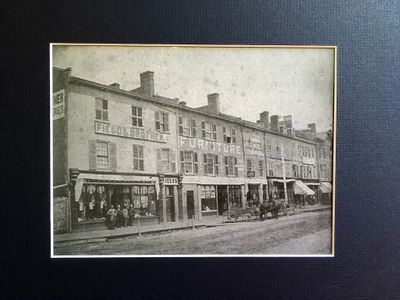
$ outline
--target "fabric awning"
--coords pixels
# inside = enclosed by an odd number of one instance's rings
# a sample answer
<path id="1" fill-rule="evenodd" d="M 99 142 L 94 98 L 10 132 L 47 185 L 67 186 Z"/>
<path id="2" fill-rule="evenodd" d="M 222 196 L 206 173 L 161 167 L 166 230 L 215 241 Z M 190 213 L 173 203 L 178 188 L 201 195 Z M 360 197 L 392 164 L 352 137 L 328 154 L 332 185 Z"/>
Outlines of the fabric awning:
<path id="1" fill-rule="evenodd" d="M 332 185 L 328 182 L 321 182 L 320 188 L 322 193 L 331 193 L 332 191 Z"/>
<path id="2" fill-rule="evenodd" d="M 271 182 L 275 182 L 284 183 L 284 180 L 282 179 L 271 179 Z M 293 182 L 295 182 L 295 179 L 286 179 L 286 183 Z"/>
<path id="3" fill-rule="evenodd" d="M 83 184 L 87 182 L 92 183 L 97 183 L 119 185 L 127 185 L 142 184 L 147 183 L 155 186 L 158 199 L 159 193 L 159 178 L 156 176 L 152 177 L 146 176 L 122 175 L 114 174 L 98 174 L 84 173 L 80 173 L 76 179 L 75 190 L 75 202 L 79 201 L 82 192 Z"/>
<path id="4" fill-rule="evenodd" d="M 312 196 L 310 195 L 315 195 L 315 192 L 311 190 L 308 186 L 301 181 L 300 180 L 296 180 L 294 184 L 294 194 L 299 195 L 299 194 L 303 195 Z"/>
<path id="5" fill-rule="evenodd" d="M 306 182 L 304 183 L 308 186 L 318 186 L 321 184 L 319 183 L 310 183 Z"/>

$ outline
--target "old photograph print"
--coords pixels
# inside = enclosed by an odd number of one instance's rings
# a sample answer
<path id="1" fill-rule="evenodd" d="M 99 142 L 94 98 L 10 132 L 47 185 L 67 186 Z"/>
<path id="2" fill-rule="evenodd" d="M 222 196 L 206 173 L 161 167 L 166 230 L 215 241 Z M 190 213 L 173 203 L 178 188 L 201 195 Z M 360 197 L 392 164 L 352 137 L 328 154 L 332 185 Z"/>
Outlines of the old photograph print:
<path id="1" fill-rule="evenodd" d="M 51 175 L 51 257 L 145 256 L 332 256 L 334 252 L 334 171 L 336 83 L 336 47 L 297 46 L 91 45 L 51 44 Z"/>

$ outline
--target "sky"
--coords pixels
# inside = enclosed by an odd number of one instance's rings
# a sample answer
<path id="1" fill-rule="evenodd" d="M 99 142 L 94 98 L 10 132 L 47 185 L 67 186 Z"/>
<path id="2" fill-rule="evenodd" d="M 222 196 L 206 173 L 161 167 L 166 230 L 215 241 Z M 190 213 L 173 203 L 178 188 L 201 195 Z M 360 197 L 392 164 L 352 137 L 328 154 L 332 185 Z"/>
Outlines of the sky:
<path id="1" fill-rule="evenodd" d="M 255 122 L 262 111 L 269 111 L 270 115 L 292 115 L 295 129 L 305 129 L 309 123 L 317 123 L 317 131 L 329 130 L 332 125 L 333 103 L 334 49 L 298 48 L 213 48 L 171 47 L 61 46 L 53 46 L 53 66 L 64 68 L 71 67 L 73 76 L 105 84 L 120 83 L 121 89 L 130 90 L 140 86 L 140 73 L 149 70 L 154 72 L 155 94 L 185 101 L 189 107 L 198 107 L 207 105 L 207 94 L 219 93 L 221 112 Z"/>

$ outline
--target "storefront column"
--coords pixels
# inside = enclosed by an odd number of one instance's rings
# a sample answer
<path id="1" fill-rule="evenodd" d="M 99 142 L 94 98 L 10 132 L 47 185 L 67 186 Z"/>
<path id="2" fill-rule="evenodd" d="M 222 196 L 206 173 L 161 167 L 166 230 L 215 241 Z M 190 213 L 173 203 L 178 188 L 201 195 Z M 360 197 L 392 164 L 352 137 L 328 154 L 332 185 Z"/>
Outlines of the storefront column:
<path id="1" fill-rule="evenodd" d="M 164 224 L 167 220 L 167 215 L 166 198 L 166 194 L 165 187 L 163 184 L 161 188 L 162 190 L 162 221 Z"/>
<path id="2" fill-rule="evenodd" d="M 197 214 L 197 220 L 199 220 L 200 221 L 202 217 L 201 208 L 201 199 L 200 195 L 201 195 L 200 189 L 200 185 L 197 185 L 197 195 L 195 195 L 194 204 L 195 217 Z"/>
<path id="3" fill-rule="evenodd" d="M 258 191 L 259 203 L 262 203 L 263 201 L 263 195 L 262 184 L 259 184 L 258 187 Z"/>
<path id="4" fill-rule="evenodd" d="M 175 217 L 175 222 L 179 222 L 179 211 L 178 194 L 178 186 L 173 186 L 174 200 L 174 208 L 175 214 L 174 219 Z"/>
<path id="5" fill-rule="evenodd" d="M 245 185 L 241 185 L 241 192 L 242 204 L 242 208 L 245 209 L 247 204 L 247 201 L 245 191 Z"/>

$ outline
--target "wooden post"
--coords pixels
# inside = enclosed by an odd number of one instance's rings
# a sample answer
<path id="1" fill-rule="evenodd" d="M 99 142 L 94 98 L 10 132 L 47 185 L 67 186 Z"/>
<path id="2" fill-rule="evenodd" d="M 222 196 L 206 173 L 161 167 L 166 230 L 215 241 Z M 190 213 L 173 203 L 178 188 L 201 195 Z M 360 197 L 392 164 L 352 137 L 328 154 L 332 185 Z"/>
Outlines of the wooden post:
<path id="1" fill-rule="evenodd" d="M 287 206 L 288 202 L 287 191 L 286 179 L 285 166 L 284 153 L 283 148 L 283 144 L 281 144 L 281 155 L 282 169 L 283 173 L 281 174 L 283 175 L 284 187 L 285 203 L 284 202 L 285 208 L 285 215 L 287 215 Z"/>
<path id="2" fill-rule="evenodd" d="M 141 223 L 140 218 L 142 217 L 138 216 L 138 236 L 141 237 Z"/>

